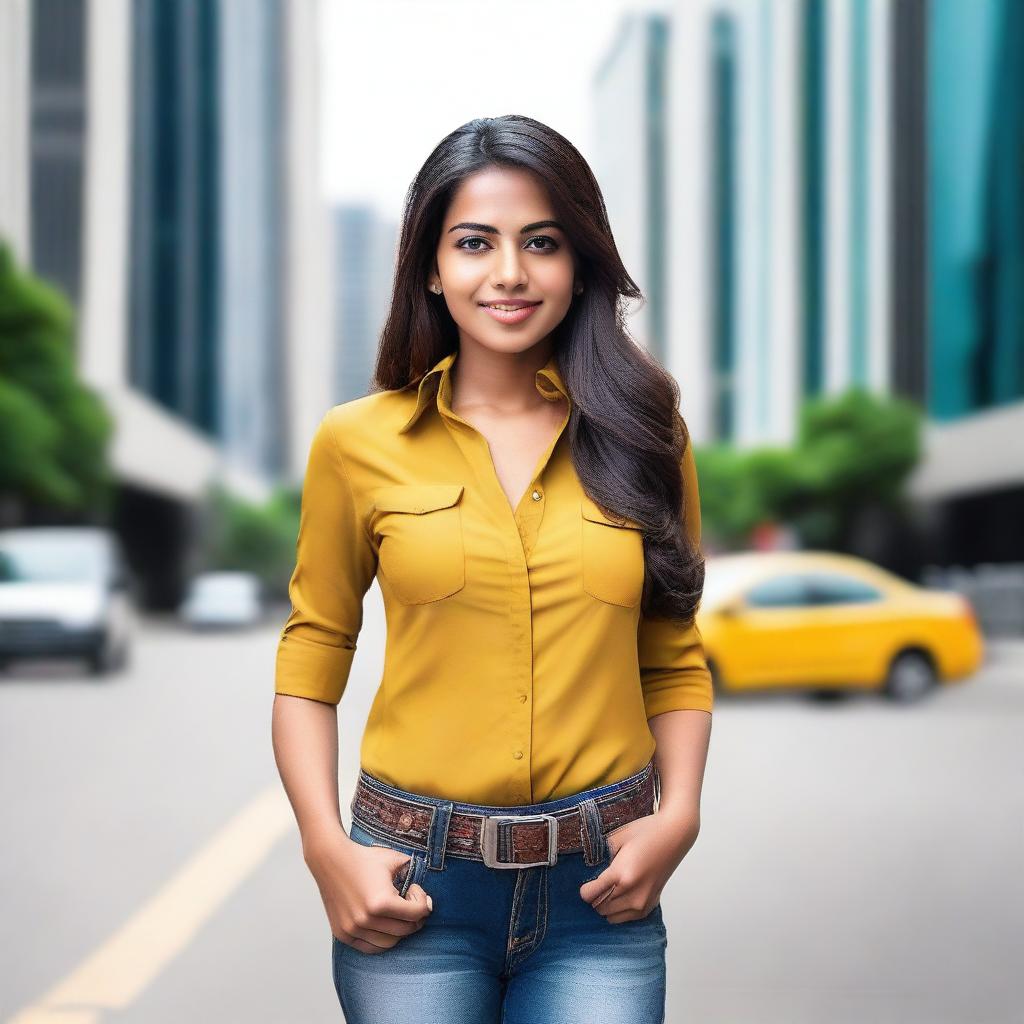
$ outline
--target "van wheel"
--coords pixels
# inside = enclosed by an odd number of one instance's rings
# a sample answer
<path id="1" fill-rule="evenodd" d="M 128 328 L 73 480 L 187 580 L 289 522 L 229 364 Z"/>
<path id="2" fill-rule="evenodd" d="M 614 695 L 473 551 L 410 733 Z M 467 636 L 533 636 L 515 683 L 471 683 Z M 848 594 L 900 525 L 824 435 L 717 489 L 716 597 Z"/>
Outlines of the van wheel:
<path id="1" fill-rule="evenodd" d="M 936 685 L 937 675 L 934 665 L 929 657 L 921 651 L 912 650 L 900 652 L 892 661 L 883 691 L 886 697 L 899 703 L 908 703 L 916 701 L 927 695 Z"/>
<path id="2" fill-rule="evenodd" d="M 106 639 L 100 646 L 89 654 L 87 661 L 89 674 L 100 677 L 122 670 L 128 662 L 126 643 L 116 648 L 110 640 Z"/>

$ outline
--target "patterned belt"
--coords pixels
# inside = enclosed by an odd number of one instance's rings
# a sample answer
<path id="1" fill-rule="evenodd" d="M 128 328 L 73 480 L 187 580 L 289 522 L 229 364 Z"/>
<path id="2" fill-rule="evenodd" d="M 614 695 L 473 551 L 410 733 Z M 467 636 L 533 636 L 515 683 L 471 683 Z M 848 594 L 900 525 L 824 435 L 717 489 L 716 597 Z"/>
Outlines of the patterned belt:
<path id="1" fill-rule="evenodd" d="M 599 797 L 587 799 L 551 814 L 501 814 L 489 815 L 452 810 L 446 831 L 445 852 L 458 857 L 479 860 L 493 868 L 521 868 L 555 864 L 559 854 L 587 852 L 589 863 L 597 863 L 602 851 L 593 847 L 596 838 L 592 830 L 586 827 L 586 813 L 596 823 L 602 836 L 637 818 L 652 814 L 656 808 L 656 768 L 652 761 L 645 770 L 646 774 L 635 783 Z M 436 805 L 390 795 L 368 784 L 361 770 L 351 805 L 352 818 L 371 834 L 427 853 L 429 837 L 440 808 Z"/>

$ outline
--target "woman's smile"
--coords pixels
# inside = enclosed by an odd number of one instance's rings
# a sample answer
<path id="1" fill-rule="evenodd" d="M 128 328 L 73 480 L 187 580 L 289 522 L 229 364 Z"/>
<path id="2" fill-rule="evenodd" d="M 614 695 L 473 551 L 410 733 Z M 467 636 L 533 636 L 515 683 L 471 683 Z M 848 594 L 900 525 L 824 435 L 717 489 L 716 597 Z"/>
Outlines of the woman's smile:
<path id="1" fill-rule="evenodd" d="M 541 303 L 537 302 L 529 305 L 515 306 L 504 304 L 496 304 L 490 305 L 482 304 L 482 308 L 491 316 L 498 321 L 508 325 L 518 324 L 528 319 Z"/>

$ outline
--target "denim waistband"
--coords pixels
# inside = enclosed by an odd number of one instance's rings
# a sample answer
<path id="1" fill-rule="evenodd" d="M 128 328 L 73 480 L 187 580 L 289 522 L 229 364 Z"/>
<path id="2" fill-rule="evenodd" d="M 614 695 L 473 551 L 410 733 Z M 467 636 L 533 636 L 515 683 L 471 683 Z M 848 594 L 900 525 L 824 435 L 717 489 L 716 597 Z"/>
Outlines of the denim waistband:
<path id="1" fill-rule="evenodd" d="M 505 815 L 531 815 L 556 812 L 576 805 L 585 800 L 598 798 L 624 790 L 641 783 L 653 772 L 655 777 L 655 803 L 660 799 L 660 776 L 653 758 L 642 769 L 625 778 L 615 782 L 592 788 L 554 800 L 525 805 L 486 805 L 467 802 L 452 801 L 400 789 L 383 782 L 360 767 L 359 778 L 363 784 L 384 794 L 435 806 L 451 806 L 452 811 L 485 816 L 498 814 Z"/>

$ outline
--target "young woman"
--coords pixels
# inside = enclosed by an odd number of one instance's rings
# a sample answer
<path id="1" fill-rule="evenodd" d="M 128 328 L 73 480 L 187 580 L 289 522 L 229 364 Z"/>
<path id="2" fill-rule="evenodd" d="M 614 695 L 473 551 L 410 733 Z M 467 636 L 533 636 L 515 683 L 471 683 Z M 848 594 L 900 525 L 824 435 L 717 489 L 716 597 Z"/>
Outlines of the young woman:
<path id="1" fill-rule="evenodd" d="M 580 153 L 556 131 L 525 116 L 475 119 L 441 140 L 407 193 L 391 308 L 380 343 L 374 393 L 328 410 L 313 438 L 303 493 L 290 611 L 279 640 L 273 725 L 275 756 L 331 926 L 335 986 L 348 1024 L 652 1022 L 664 1020 L 666 931 L 660 902 L 662 889 L 696 839 L 712 709 L 711 681 L 694 615 L 703 587 L 697 478 L 675 381 L 627 335 L 620 301 L 643 296 L 620 262 L 597 181 Z M 363 596 L 376 576 L 388 618 L 384 670 L 364 731 L 349 834 L 339 819 L 336 715 L 360 632 Z"/>

